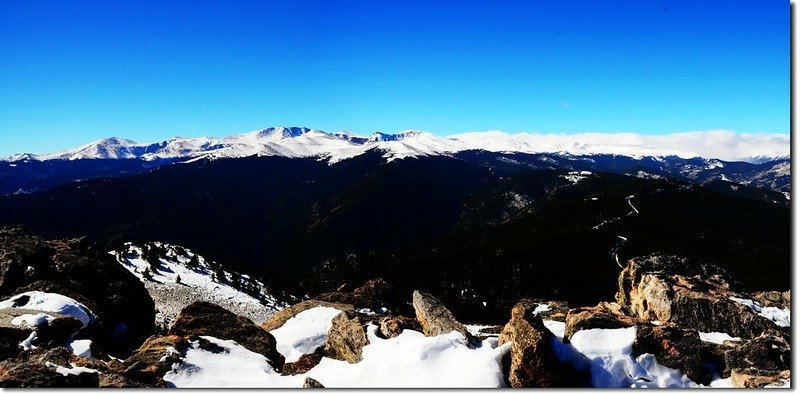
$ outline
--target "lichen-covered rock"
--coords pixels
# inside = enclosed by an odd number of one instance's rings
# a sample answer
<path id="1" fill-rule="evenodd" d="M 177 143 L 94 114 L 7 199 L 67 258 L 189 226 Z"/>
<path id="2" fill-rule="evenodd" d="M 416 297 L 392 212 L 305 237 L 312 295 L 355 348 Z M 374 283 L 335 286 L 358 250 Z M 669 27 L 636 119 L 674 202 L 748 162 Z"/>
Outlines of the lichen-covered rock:
<path id="1" fill-rule="evenodd" d="M 233 340 L 251 351 L 264 355 L 275 369 L 280 371 L 284 363 L 284 357 L 276 350 L 276 341 L 273 335 L 258 326 L 249 319 L 226 310 L 219 306 L 208 302 L 195 302 L 183 309 L 177 317 L 175 322 L 169 330 L 169 334 L 185 337 L 190 336 L 210 336 L 221 339 Z"/>
<path id="2" fill-rule="evenodd" d="M 602 302 L 594 307 L 583 307 L 569 310 L 565 323 L 565 338 L 571 338 L 573 334 L 580 330 L 587 329 L 612 329 L 630 327 L 642 322 L 640 319 L 626 315 L 621 306 L 616 303 L 610 303 Z"/>
<path id="3" fill-rule="evenodd" d="M 99 384 L 98 373 L 88 371 L 71 374 L 64 374 L 58 371 L 59 368 L 67 369 L 72 368 L 71 362 L 72 356 L 70 351 L 62 347 L 57 347 L 52 349 L 35 349 L 24 352 L 15 358 L 0 362 L 0 387 L 9 388 L 57 388 L 92 387 L 97 388 Z"/>
<path id="4" fill-rule="evenodd" d="M 722 373 L 725 378 L 729 372 L 737 371 L 744 372 L 750 369 L 757 369 L 760 376 L 767 376 L 774 375 L 791 368 L 791 348 L 789 343 L 782 333 L 775 331 L 769 331 L 753 339 L 742 342 L 727 350 L 724 355 L 725 363 L 725 372 Z"/>
<path id="5" fill-rule="evenodd" d="M 776 307 L 782 309 L 791 309 L 791 295 L 790 291 L 778 292 L 780 291 L 761 291 L 759 292 L 754 292 L 749 294 L 752 299 L 760 303 L 761 305 L 769 307 Z"/>
<path id="6" fill-rule="evenodd" d="M 747 306 L 731 301 L 730 296 L 742 296 L 732 290 L 724 271 L 716 266 L 673 256 L 652 255 L 629 260 L 619 277 L 619 289 L 616 295 L 617 301 L 634 315 L 646 321 L 658 321 L 662 323 L 673 323 L 680 327 L 707 332 L 724 332 L 736 337 L 753 338 L 765 331 L 776 328 L 774 323 L 750 310 Z"/>
<path id="7" fill-rule="evenodd" d="M 364 326 L 361 323 L 357 318 L 349 319 L 346 314 L 342 312 L 337 315 L 332 321 L 332 326 L 328 333 L 328 337 L 324 349 L 324 355 L 332 359 L 343 360 L 352 363 L 356 363 L 362 360 L 362 348 L 369 343 Z"/>
<path id="8" fill-rule="evenodd" d="M 791 374 L 789 370 L 785 370 L 780 372 L 765 371 L 754 368 L 749 368 L 747 369 L 735 370 L 731 372 L 731 381 L 735 388 L 763 388 L 767 386 L 783 386 L 787 380 L 791 380 Z"/>
<path id="9" fill-rule="evenodd" d="M 588 381 L 588 373 L 576 371 L 570 364 L 561 362 L 554 353 L 553 346 L 558 340 L 544 325 L 541 318 L 533 312 L 532 304 L 518 303 L 512 310 L 511 319 L 505 326 L 498 339 L 498 345 L 511 343 L 511 349 L 504 361 L 508 374 L 508 383 L 515 388 L 544 387 L 584 387 Z"/>
<path id="10" fill-rule="evenodd" d="M 149 338 L 128 358 L 124 362 L 120 370 L 124 370 L 122 375 L 128 379 L 139 382 L 145 383 L 149 386 L 156 387 L 164 387 L 163 376 L 172 369 L 173 363 L 180 363 L 182 358 L 189 346 L 189 342 L 185 338 L 175 335 L 169 335 L 167 336 L 153 336 Z"/>
<path id="11" fill-rule="evenodd" d="M 310 377 L 306 377 L 303 384 L 303 388 L 325 388 L 320 382 Z"/>
<path id="12" fill-rule="evenodd" d="M 277 312 L 266 321 L 259 326 L 266 331 L 271 331 L 280 327 L 293 317 L 302 312 L 317 307 L 331 307 L 339 310 L 351 317 L 355 316 L 355 310 L 353 306 L 349 304 L 336 303 L 317 300 L 307 300 L 285 308 Z"/>
<path id="13" fill-rule="evenodd" d="M 633 347 L 633 355 L 636 356 L 647 353 L 654 355 L 659 363 L 668 367 L 679 370 L 692 380 L 702 384 L 709 384 L 712 378 L 712 371 L 706 365 L 706 361 L 711 358 L 706 352 L 706 348 L 701 340 L 697 331 L 693 330 L 686 330 L 672 326 L 656 326 L 644 324 L 636 325 L 636 337 Z"/>
<path id="14" fill-rule="evenodd" d="M 457 331 L 469 339 L 472 339 L 472 335 L 468 331 L 465 326 L 455 319 L 454 315 L 436 298 L 432 295 L 414 290 L 412 298 L 412 303 L 416 313 L 416 317 L 422 328 L 423 332 L 426 336 L 436 336 L 449 333 L 453 331 Z"/>
<path id="15" fill-rule="evenodd" d="M 420 332 L 422 332 L 422 327 L 416 319 L 403 316 L 388 316 L 382 318 L 379 322 L 379 333 L 384 338 L 393 338 L 401 334 L 403 330 L 408 329 Z"/>
<path id="16" fill-rule="evenodd" d="M 319 364 L 324 355 L 323 347 L 318 347 L 313 353 L 302 355 L 297 361 L 284 364 L 281 374 L 284 375 L 295 375 L 302 374 L 307 372 Z"/>

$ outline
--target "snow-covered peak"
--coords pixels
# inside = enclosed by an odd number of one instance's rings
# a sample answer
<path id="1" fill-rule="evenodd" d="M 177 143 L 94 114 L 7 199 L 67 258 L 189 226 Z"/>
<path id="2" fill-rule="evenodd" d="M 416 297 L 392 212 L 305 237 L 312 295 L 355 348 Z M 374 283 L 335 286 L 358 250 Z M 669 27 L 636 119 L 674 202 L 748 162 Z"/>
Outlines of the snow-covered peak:
<path id="1" fill-rule="evenodd" d="M 66 159 L 70 160 L 99 158 L 106 159 L 119 159 L 134 158 L 142 155 L 146 146 L 130 140 L 114 137 L 102 139 L 74 149 L 36 157 L 40 160 L 57 159 Z"/>
<path id="2" fill-rule="evenodd" d="M 666 158 L 675 156 L 686 159 L 697 157 L 760 163 L 769 158 L 789 157 L 789 136 L 778 134 L 741 134 L 729 131 L 688 132 L 663 135 L 647 135 L 632 133 L 596 133 L 566 134 L 508 133 L 496 131 L 468 133 L 446 136 L 415 130 L 406 130 L 393 134 L 377 132 L 364 136 L 345 131 L 333 133 L 302 127 L 272 127 L 226 137 L 175 138 L 155 143 L 140 143 L 118 138 L 103 139 L 78 148 L 44 155 L 18 154 L 6 159 L 7 161 L 36 160 L 114 159 L 137 158 L 146 160 L 169 159 L 226 158 L 256 156 L 314 157 L 334 162 L 361 155 L 372 150 L 383 151 L 387 160 L 430 155 L 444 155 L 466 150 L 484 150 L 493 152 L 556 153 L 567 155 L 585 155 L 602 154 L 623 155 L 640 159 L 645 157 Z M 719 166 L 721 162 L 709 162 L 709 166 Z"/>
<path id="3" fill-rule="evenodd" d="M 309 132 L 313 130 L 312 129 L 301 127 L 272 127 L 255 132 L 255 136 L 260 139 L 268 139 L 272 140 L 297 137 Z"/>

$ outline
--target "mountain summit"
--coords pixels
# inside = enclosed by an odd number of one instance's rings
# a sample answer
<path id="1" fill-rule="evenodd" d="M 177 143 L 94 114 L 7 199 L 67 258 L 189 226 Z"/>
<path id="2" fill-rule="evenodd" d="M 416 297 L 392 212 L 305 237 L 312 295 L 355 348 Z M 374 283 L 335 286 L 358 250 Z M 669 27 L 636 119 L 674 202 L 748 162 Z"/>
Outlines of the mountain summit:
<path id="1" fill-rule="evenodd" d="M 115 137 L 103 139 L 77 148 L 43 155 L 19 154 L 6 158 L 6 162 L 26 160 L 127 159 L 141 159 L 146 161 L 206 158 L 230 158 L 254 156 L 313 157 L 327 159 L 331 163 L 361 155 L 372 150 L 382 151 L 388 160 L 435 155 L 446 155 L 469 150 L 481 150 L 495 152 L 537 153 L 558 153 L 575 155 L 613 154 L 640 158 L 645 156 L 693 158 L 698 157 L 757 163 L 789 157 L 789 135 L 743 134 L 727 131 L 690 132 L 665 135 L 645 135 L 621 133 L 545 134 L 520 133 L 512 134 L 494 131 L 443 136 L 416 130 L 407 130 L 392 134 L 377 131 L 366 137 L 346 131 L 331 133 L 303 127 L 272 127 L 222 138 L 210 137 L 187 138 L 177 137 L 162 142 L 141 143 Z"/>

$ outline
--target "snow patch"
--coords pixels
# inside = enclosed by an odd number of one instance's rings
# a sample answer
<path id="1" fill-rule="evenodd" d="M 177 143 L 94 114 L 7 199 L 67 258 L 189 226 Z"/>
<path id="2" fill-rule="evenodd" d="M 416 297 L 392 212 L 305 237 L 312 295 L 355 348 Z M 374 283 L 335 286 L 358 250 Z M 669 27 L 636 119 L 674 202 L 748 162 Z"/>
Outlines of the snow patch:
<path id="1" fill-rule="evenodd" d="M 342 312 L 335 308 L 319 306 L 314 308 L 303 311 L 285 322 L 281 327 L 269 332 L 275 337 L 277 344 L 277 350 L 286 358 L 285 362 L 296 362 L 302 355 L 312 353 L 319 347 L 324 345 L 327 340 L 327 335 L 332 325 L 332 319 Z"/>
<path id="2" fill-rule="evenodd" d="M 718 344 L 722 344 L 726 341 L 739 341 L 743 339 L 737 337 L 733 337 L 726 333 L 722 332 L 699 332 L 699 336 L 702 341 L 707 342 Z"/>
<path id="3" fill-rule="evenodd" d="M 15 308 L 37 310 L 57 313 L 75 318 L 82 323 L 84 328 L 94 321 L 96 317 L 87 307 L 73 299 L 59 294 L 36 291 L 31 291 L 22 293 L 0 302 L 0 308 Z"/>
<path id="4" fill-rule="evenodd" d="M 750 299 L 730 297 L 731 300 L 737 303 L 742 304 L 748 307 L 757 314 L 770 320 L 780 327 L 790 327 L 790 310 L 786 310 L 775 307 L 766 307 L 755 301 Z"/>
<path id="5" fill-rule="evenodd" d="M 554 342 L 555 349 L 561 361 L 570 361 L 575 367 L 588 367 L 591 375 L 591 382 L 594 387 L 613 388 L 676 388 L 697 387 L 697 384 L 690 380 L 678 370 L 666 367 L 658 363 L 652 354 L 642 354 L 635 358 L 632 355 L 632 347 L 636 334 L 634 327 L 614 329 L 589 329 L 576 332 L 570 340 L 571 344 L 565 344 L 558 341 Z"/>
<path id="6" fill-rule="evenodd" d="M 66 347 L 76 356 L 88 359 L 95 359 L 91 352 L 91 347 L 92 341 L 88 339 L 81 339 L 79 340 L 73 340 L 67 343 Z"/>
<path id="7" fill-rule="evenodd" d="M 319 365 L 309 371 L 308 376 L 316 379 L 327 387 L 361 387 L 382 388 L 386 387 L 423 388 L 441 387 L 458 388 L 488 387 L 493 388 L 505 386 L 500 359 L 510 348 L 510 343 L 497 347 L 497 340 L 492 338 L 483 341 L 478 348 L 470 348 L 466 339 L 462 334 L 455 332 L 433 337 L 427 337 L 416 331 L 406 330 L 393 339 L 381 339 L 375 333 L 378 328 L 374 325 L 369 325 L 367 329 L 369 343 L 362 351 L 363 360 L 356 364 L 324 358 Z"/>
<path id="8" fill-rule="evenodd" d="M 576 184 L 580 181 L 587 178 L 587 176 L 591 175 L 592 173 L 588 171 L 570 171 L 568 174 L 560 176 L 563 178 L 573 183 L 574 184 Z"/>

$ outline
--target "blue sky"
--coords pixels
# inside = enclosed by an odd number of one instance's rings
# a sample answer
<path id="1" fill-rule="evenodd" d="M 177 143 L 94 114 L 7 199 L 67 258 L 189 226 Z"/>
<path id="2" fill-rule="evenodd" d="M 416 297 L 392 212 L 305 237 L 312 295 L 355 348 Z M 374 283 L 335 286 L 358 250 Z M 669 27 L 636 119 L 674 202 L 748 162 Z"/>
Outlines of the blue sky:
<path id="1" fill-rule="evenodd" d="M 789 133 L 789 1 L 636 1 L 562 0 L 429 2 L 425 1 L 101 1 L 0 1 L 0 154 L 57 151 L 111 135 L 150 142 L 174 136 L 226 135 L 276 125 L 306 126 L 330 131 L 349 130 L 360 133 L 420 129 L 442 134 L 487 130 L 571 133 L 588 131 L 658 133 L 727 128 L 746 133 Z"/>

